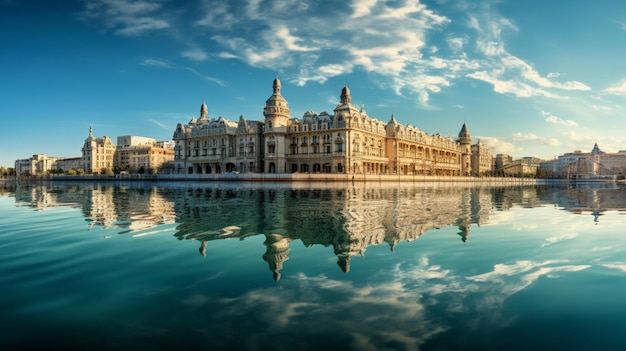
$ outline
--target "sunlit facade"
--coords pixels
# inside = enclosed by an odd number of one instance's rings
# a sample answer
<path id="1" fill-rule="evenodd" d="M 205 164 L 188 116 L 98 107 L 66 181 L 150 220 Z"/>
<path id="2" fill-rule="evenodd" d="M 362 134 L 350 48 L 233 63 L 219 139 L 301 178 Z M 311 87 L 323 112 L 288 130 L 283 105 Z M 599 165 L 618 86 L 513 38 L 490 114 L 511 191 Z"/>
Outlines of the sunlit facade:
<path id="1" fill-rule="evenodd" d="M 158 142 L 153 138 L 127 135 L 125 136 L 118 136 L 115 154 L 115 160 L 114 165 L 121 170 L 128 171 L 135 173 L 156 173 L 169 162 L 173 161 L 174 157 L 174 142 Z"/>
<path id="2" fill-rule="evenodd" d="M 292 118 L 287 100 L 282 96 L 280 79 L 276 78 L 273 83 L 273 93 L 266 101 L 263 113 L 264 121 L 250 121 L 241 117 L 237 123 L 221 118 L 209 119 L 207 105 L 202 103 L 199 119 L 192 118 L 188 124 L 178 123 L 173 136 L 175 143 L 174 174 L 206 174 L 230 172 L 276 173 L 388 174 L 415 175 L 464 176 L 477 175 L 491 167 L 491 155 L 488 148 L 480 145 L 472 146 L 470 134 L 466 125 L 462 126 L 457 139 L 425 133 L 417 127 L 399 124 L 393 114 L 386 123 L 369 116 L 364 109 L 353 106 L 349 87 L 342 88 L 339 103 L 331 113 L 308 111 L 300 118 Z"/>
<path id="3" fill-rule="evenodd" d="M 82 150 L 82 159 L 84 171 L 88 174 L 104 174 L 113 172 L 114 156 L 116 148 L 111 139 L 107 136 L 95 138 L 93 135 L 93 128 L 90 126 L 88 138 L 85 141 Z"/>

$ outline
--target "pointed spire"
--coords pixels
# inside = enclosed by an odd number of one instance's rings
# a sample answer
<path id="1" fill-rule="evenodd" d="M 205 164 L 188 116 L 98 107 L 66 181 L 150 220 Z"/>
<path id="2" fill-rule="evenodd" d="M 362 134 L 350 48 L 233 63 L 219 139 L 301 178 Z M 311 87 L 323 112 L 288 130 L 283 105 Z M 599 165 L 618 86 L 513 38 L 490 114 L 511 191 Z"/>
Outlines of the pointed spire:
<path id="1" fill-rule="evenodd" d="M 395 118 L 395 117 L 394 113 L 392 113 L 390 122 L 388 123 L 393 124 L 398 124 Z"/>
<path id="2" fill-rule="evenodd" d="M 464 144 L 470 144 L 471 142 L 471 137 L 467 127 L 465 123 L 464 123 L 461 130 L 458 135 L 459 139 L 460 142 Z"/>
<path id="3" fill-rule="evenodd" d="M 90 125 L 89 130 L 89 134 L 87 140 L 86 138 L 86 142 L 90 142 L 94 140 L 95 139 L 93 135 L 93 132 L 92 125 Z"/>
<path id="4" fill-rule="evenodd" d="M 463 137 L 471 135 L 470 134 L 467 127 L 465 123 L 464 123 L 460 132 L 459 133 L 459 137 Z"/>
<path id="5" fill-rule="evenodd" d="M 593 154 L 604 154 L 604 152 L 600 149 L 599 148 L 597 144 L 597 141 L 594 145 L 594 146 L 591 152 Z"/>

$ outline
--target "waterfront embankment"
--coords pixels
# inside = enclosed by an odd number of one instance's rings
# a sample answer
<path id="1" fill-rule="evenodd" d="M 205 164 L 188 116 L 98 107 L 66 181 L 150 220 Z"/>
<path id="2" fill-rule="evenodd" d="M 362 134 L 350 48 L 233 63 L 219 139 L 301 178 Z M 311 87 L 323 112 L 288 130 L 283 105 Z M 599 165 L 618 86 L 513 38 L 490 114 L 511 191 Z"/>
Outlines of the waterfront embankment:
<path id="1" fill-rule="evenodd" d="M 129 174 L 121 175 L 84 175 L 76 176 L 62 175 L 36 176 L 20 179 L 20 181 L 137 181 L 165 182 L 178 181 L 184 182 L 188 181 L 193 182 L 206 181 L 221 182 L 225 181 L 242 182 L 269 182 L 316 183 L 379 183 L 383 184 L 404 183 L 474 185 L 530 185 L 545 184 L 545 180 L 530 178 L 504 177 L 458 177 L 413 175 L 335 174 L 307 173 L 273 174 L 249 173 L 239 174 L 229 173 L 227 174 L 178 174 L 156 175 Z"/>

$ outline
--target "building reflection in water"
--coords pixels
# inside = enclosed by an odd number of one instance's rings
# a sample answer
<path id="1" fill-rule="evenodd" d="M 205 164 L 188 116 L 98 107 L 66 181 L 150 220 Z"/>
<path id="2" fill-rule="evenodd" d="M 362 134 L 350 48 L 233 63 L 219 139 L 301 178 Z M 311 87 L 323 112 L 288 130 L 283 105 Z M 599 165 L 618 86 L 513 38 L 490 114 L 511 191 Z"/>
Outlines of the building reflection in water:
<path id="1" fill-rule="evenodd" d="M 164 224 L 175 225 L 175 237 L 181 240 L 196 240 L 200 242 L 199 253 L 205 256 L 211 240 L 242 239 L 263 234 L 266 251 L 262 256 L 276 280 L 280 279 L 283 266 L 289 258 L 292 241 L 299 241 L 307 247 L 317 245 L 332 247 L 340 270 L 349 272 L 351 257 L 364 255 L 368 247 L 385 244 L 392 250 L 401 242 L 415 240 L 430 230 L 456 226 L 462 243 L 469 241 L 472 227 L 487 223 L 491 211 L 505 211 L 514 206 L 531 207 L 551 204 L 576 214 L 592 214 L 597 224 L 604 211 L 626 209 L 626 199 L 623 187 L 602 188 L 548 187 L 464 187 L 460 186 L 432 187 L 394 187 L 377 184 L 362 184 L 358 186 L 330 185 L 323 188 L 269 186 L 261 184 L 265 188 L 240 187 L 225 183 L 219 188 L 214 184 L 176 185 L 136 184 L 127 186 L 84 183 L 67 185 L 45 185 L 17 186 L 15 190 L 16 204 L 30 206 L 38 210 L 56 206 L 69 206 L 80 208 L 91 230 L 96 227 L 118 230 L 118 234 L 146 235 L 160 232 L 152 229 Z"/>

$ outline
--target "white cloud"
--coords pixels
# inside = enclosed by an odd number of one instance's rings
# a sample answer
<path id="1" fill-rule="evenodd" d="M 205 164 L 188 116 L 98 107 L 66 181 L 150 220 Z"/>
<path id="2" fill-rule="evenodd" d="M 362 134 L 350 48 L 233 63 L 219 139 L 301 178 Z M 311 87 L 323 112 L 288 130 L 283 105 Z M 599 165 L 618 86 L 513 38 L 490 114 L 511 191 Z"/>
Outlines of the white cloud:
<path id="1" fill-rule="evenodd" d="M 577 127 L 578 123 L 572 120 L 565 120 L 558 117 L 550 113 L 545 111 L 541 111 L 541 114 L 544 116 L 546 121 L 550 123 L 564 125 L 564 126 Z"/>
<path id="2" fill-rule="evenodd" d="M 573 141 L 579 142 L 580 141 L 589 141 L 594 139 L 587 133 L 581 134 L 576 131 L 572 130 L 570 130 L 562 133 L 565 137 Z"/>
<path id="3" fill-rule="evenodd" d="M 425 48 L 427 32 L 442 29 L 449 19 L 434 12 L 416 0 L 407 0 L 391 5 L 383 1 L 369 0 L 360 0 L 344 6 L 337 5 L 332 14 L 318 4 L 303 6 L 300 2 L 292 1 L 284 2 L 271 0 L 262 2 L 250 1 L 241 9 L 238 21 L 240 27 L 250 29 L 241 33 L 224 30 L 213 32 L 211 38 L 225 49 L 220 55 L 240 59 L 253 66 L 293 72 L 296 77 L 290 80 L 301 86 L 311 81 L 323 82 L 332 77 L 352 72 L 357 69 L 388 78 L 387 84 L 398 93 L 404 90 L 418 95 L 423 103 L 427 103 L 429 94 L 439 92 L 442 88 L 450 85 L 451 75 L 447 73 L 448 67 L 459 70 L 468 65 L 465 61 L 424 58 L 422 52 Z M 195 24 L 211 27 L 218 14 L 233 13 L 236 9 L 235 5 L 208 10 L 203 19 Z M 460 50 L 463 45 L 461 39 L 451 38 L 449 42 Z M 443 72 L 431 72 L 434 68 Z"/>
<path id="4" fill-rule="evenodd" d="M 106 29 L 112 30 L 117 34 L 127 36 L 138 36 L 150 31 L 167 28 L 171 25 L 156 14 L 162 5 L 157 3 L 145 1 L 111 0 L 100 0 L 96 1 L 88 2 L 84 12 L 85 20 L 100 20 Z"/>
<path id="5" fill-rule="evenodd" d="M 522 149 L 507 141 L 503 140 L 499 138 L 484 136 L 476 137 L 481 143 L 488 147 L 493 155 L 500 154 L 506 154 L 510 155 Z"/>
<path id="6" fill-rule="evenodd" d="M 592 105 L 592 109 L 596 111 L 606 112 L 610 112 L 613 111 L 613 108 L 609 106 L 599 105 Z"/>
<path id="7" fill-rule="evenodd" d="M 521 133 L 517 132 L 519 133 L 514 133 L 512 136 L 514 141 L 534 141 L 546 146 L 557 146 L 561 144 L 558 139 L 554 138 L 546 138 L 535 135 L 537 134 L 531 133 Z"/>
<path id="8" fill-rule="evenodd" d="M 602 90 L 603 93 L 613 95 L 626 95 L 626 79 L 623 80 L 617 84 Z"/>
<path id="9" fill-rule="evenodd" d="M 508 52 L 502 37 L 503 30 L 507 29 L 518 30 L 516 26 L 507 19 L 502 18 L 490 11 L 485 11 L 479 15 L 470 14 L 468 27 L 477 31 L 476 48 L 484 55 L 484 59 L 476 58 L 480 63 L 480 68 L 466 73 L 467 77 L 483 81 L 492 85 L 495 92 L 503 94 L 512 94 L 518 97 L 526 98 L 538 96 L 556 99 L 562 99 L 566 97 L 550 91 L 554 89 L 568 91 L 574 90 L 579 91 L 586 91 L 592 89 L 585 84 L 577 81 L 559 82 L 553 80 L 561 75 L 553 72 L 548 73 L 546 77 L 541 76 L 530 64 Z"/>
<path id="10" fill-rule="evenodd" d="M 498 15 L 486 4 L 465 3 L 461 4 L 445 3 L 441 8 L 462 8 L 468 17 L 467 23 L 455 23 L 449 18 L 417 0 L 401 0 L 392 2 L 380 0 L 356 0 L 336 4 L 330 12 L 324 3 L 289 0 L 249 0 L 245 2 L 204 2 L 200 15 L 190 21 L 197 33 L 193 35 L 174 34 L 192 48 L 180 54 L 195 61 L 205 61 L 212 55 L 217 59 L 238 59 L 252 66 L 283 72 L 286 78 L 299 85 L 315 82 L 322 83 L 333 77 L 359 71 L 368 72 L 382 88 L 392 89 L 398 95 L 413 94 L 422 106 L 430 108 L 430 97 L 454 85 L 456 81 L 467 77 L 491 84 L 496 93 L 513 95 L 521 98 L 538 97 L 565 99 L 561 92 L 591 90 L 587 85 L 578 81 L 557 82 L 560 73 L 550 72 L 543 76 L 531 65 L 508 52 L 503 37 L 503 31 L 518 31 L 516 25 L 509 20 Z M 105 27 L 123 35 L 139 35 L 151 30 L 167 28 L 181 15 L 166 11 L 159 2 L 119 0 L 100 0 L 88 4 L 86 13 L 104 22 Z M 194 38 L 208 38 L 219 48 L 210 50 L 194 43 Z M 463 25 L 474 30 L 460 35 L 454 31 L 447 31 L 449 26 L 456 28 Z M 435 37 L 444 38 L 447 48 L 440 50 L 435 43 Z M 181 25 L 171 32 L 181 31 Z"/>
<path id="11" fill-rule="evenodd" d="M 205 3 L 204 11 L 204 16 L 195 22 L 195 26 L 202 26 L 219 29 L 231 29 L 234 25 L 238 23 L 238 16 L 230 12 L 227 2 L 216 2 L 213 1 Z"/>
<path id="12" fill-rule="evenodd" d="M 626 264 L 619 262 L 615 262 L 617 263 L 610 263 L 604 264 L 602 265 L 608 268 L 613 269 L 615 269 L 624 272 L 626 272 Z"/>
<path id="13" fill-rule="evenodd" d="M 524 82 L 511 79 L 502 79 L 501 76 L 503 72 L 502 69 L 490 72 L 484 71 L 478 71 L 473 73 L 467 74 L 467 77 L 483 81 L 492 85 L 495 92 L 503 94 L 512 94 L 518 97 L 526 98 L 536 96 L 542 96 L 550 98 L 563 98 L 563 97 L 543 89 L 534 87 Z"/>
<path id="14" fill-rule="evenodd" d="M 370 15 L 372 8 L 377 2 L 377 0 L 354 0 L 351 6 L 353 9 L 353 13 L 351 17 L 356 18 L 365 16 Z"/>
<path id="15" fill-rule="evenodd" d="M 455 37 L 449 37 L 447 40 L 448 46 L 455 52 L 462 52 L 463 48 L 464 48 L 465 42 L 463 38 Z"/>
<path id="16" fill-rule="evenodd" d="M 188 58 L 194 61 L 203 61 L 207 59 L 208 59 L 208 54 L 203 50 L 199 48 L 192 48 L 181 53 L 181 56 Z"/>
<path id="17" fill-rule="evenodd" d="M 167 68 L 171 68 L 170 64 L 164 61 L 153 59 L 143 59 L 140 63 L 140 65 L 147 66 L 158 67 Z"/>

